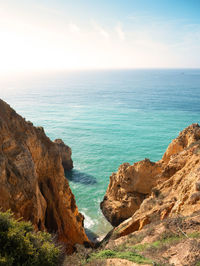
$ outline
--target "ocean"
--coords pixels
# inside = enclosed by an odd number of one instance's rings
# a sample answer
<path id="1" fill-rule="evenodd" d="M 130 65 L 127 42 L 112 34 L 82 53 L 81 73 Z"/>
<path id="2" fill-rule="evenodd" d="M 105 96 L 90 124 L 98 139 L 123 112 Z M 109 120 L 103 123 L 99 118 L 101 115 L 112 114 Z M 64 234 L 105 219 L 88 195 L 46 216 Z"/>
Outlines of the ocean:
<path id="1" fill-rule="evenodd" d="M 137 161 L 147 158 L 155 162 L 161 158 L 171 140 L 177 136 L 179 132 L 192 123 L 200 123 L 200 69 L 147 69 L 139 70 L 76 71 L 36 74 L 5 78 L 0 77 L 0 97 L 11 105 L 20 115 L 33 122 L 35 126 L 43 126 L 47 135 L 52 139 L 60 138 L 72 148 L 72 156 L 74 163 L 74 169 L 66 174 L 80 211 L 85 215 L 85 227 L 99 235 L 107 234 L 111 227 L 102 215 L 99 205 L 104 196 L 107 187 L 109 183 L 109 176 L 118 169 L 119 165 L 125 162 L 132 164 Z"/>

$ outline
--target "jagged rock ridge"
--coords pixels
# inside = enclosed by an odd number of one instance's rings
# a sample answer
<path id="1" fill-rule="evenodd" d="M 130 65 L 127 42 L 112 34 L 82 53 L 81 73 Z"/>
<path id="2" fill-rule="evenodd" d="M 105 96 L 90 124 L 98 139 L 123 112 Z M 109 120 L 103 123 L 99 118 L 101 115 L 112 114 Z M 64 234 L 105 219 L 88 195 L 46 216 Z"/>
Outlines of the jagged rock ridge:
<path id="1" fill-rule="evenodd" d="M 120 166 L 118 172 L 113 174 L 110 178 L 110 183 L 103 201 L 101 205 L 102 210 L 107 219 L 115 226 L 120 225 L 114 230 L 117 236 L 126 235 L 134 231 L 140 230 L 144 225 L 155 221 L 162 220 L 167 217 L 172 217 L 178 215 L 190 215 L 200 210 L 200 126 L 197 124 L 192 124 L 180 133 L 178 137 L 174 139 L 167 149 L 161 161 L 153 163 L 148 160 L 141 161 L 132 165 L 126 164 Z"/>
<path id="2" fill-rule="evenodd" d="M 11 209 L 17 218 L 22 217 L 26 220 L 30 220 L 34 224 L 37 229 L 44 230 L 51 232 L 57 233 L 60 240 L 66 243 L 68 252 L 72 252 L 74 244 L 78 243 L 81 244 L 89 242 L 84 230 L 83 223 L 84 217 L 78 210 L 76 205 L 74 196 L 72 193 L 67 180 L 64 175 L 64 170 L 62 164 L 69 169 L 72 167 L 71 154 L 71 149 L 62 142 L 57 140 L 54 144 L 45 134 L 42 127 L 35 128 L 31 122 L 27 122 L 11 108 L 4 101 L 0 100 L 0 205 L 2 210 L 6 210 Z M 67 150 L 69 157 L 63 150 Z"/>

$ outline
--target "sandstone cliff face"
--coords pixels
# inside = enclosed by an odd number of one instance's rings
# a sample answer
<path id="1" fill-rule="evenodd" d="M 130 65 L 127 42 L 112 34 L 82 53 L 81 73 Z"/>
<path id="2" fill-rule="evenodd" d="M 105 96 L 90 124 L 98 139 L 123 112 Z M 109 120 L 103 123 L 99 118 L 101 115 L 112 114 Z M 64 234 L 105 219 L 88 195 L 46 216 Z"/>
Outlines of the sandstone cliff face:
<path id="1" fill-rule="evenodd" d="M 110 177 L 110 183 L 103 201 L 101 205 L 102 210 L 108 220 L 115 226 L 125 219 L 129 218 L 116 228 L 117 235 L 121 236 L 140 229 L 145 225 L 154 220 L 163 219 L 167 217 L 179 214 L 184 215 L 189 215 L 196 211 L 200 210 L 200 128 L 198 124 L 193 124 L 181 132 L 179 136 L 170 144 L 161 161 L 155 163 L 145 160 L 137 163 L 132 166 L 128 164 L 120 166 L 119 171 Z"/>
<path id="2" fill-rule="evenodd" d="M 142 202 L 151 191 L 151 190 L 156 184 L 157 180 L 157 176 L 161 171 L 161 167 L 160 163 L 154 163 L 147 159 L 146 159 L 132 165 L 125 163 L 120 166 L 117 173 L 113 173 L 110 178 L 110 182 L 105 196 L 103 200 L 100 205 L 103 213 L 110 223 L 114 226 L 116 226 L 123 221 L 131 216 L 140 206 Z"/>
<path id="3" fill-rule="evenodd" d="M 75 243 L 82 244 L 88 242 L 83 226 L 84 217 L 79 213 L 72 193 L 67 180 L 64 175 L 62 164 L 63 151 L 58 148 L 58 144 L 53 143 L 45 134 L 43 129 L 34 127 L 31 122 L 27 122 L 12 109 L 4 101 L 0 100 L 0 205 L 3 210 L 11 209 L 14 213 L 16 217 L 22 217 L 26 220 L 30 220 L 39 230 L 47 230 L 50 232 L 57 232 L 59 240 L 65 242 L 67 246 L 68 252 L 71 252 Z M 62 150 L 64 144 L 61 142 Z M 70 150 L 67 152 L 70 154 Z"/>
<path id="4" fill-rule="evenodd" d="M 178 137 L 171 142 L 163 156 L 162 160 L 166 163 L 170 160 L 171 156 L 178 153 L 182 151 L 189 146 L 199 140 L 200 140 L 200 128 L 198 124 L 192 124 L 181 132 L 180 133 Z"/>
<path id="5" fill-rule="evenodd" d="M 71 148 L 64 143 L 61 139 L 58 139 L 54 140 L 54 142 L 56 145 L 60 153 L 60 155 L 62 159 L 62 164 L 64 168 L 64 170 L 71 170 L 73 167 L 73 162 L 71 158 L 72 153 Z"/>

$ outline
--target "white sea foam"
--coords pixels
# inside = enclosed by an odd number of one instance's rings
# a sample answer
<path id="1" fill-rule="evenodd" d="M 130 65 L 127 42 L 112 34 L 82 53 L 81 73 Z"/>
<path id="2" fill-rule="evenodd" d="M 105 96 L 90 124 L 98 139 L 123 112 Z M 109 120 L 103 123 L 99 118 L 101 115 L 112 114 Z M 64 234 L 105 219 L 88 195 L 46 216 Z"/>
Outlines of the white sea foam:
<path id="1" fill-rule="evenodd" d="M 84 216 L 85 217 L 84 222 L 84 227 L 88 229 L 92 228 L 95 224 L 95 222 L 96 221 L 92 220 L 92 218 L 87 215 L 82 211 L 81 212 Z"/>

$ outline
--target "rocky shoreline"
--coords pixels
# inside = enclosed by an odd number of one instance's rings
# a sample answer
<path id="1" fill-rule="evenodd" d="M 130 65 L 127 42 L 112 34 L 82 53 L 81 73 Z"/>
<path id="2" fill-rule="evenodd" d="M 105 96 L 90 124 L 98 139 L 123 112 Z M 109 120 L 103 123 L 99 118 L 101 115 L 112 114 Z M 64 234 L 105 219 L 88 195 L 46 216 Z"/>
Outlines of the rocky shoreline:
<path id="1" fill-rule="evenodd" d="M 0 100 L 0 195 L 0 205 L 2 210 L 5 211 L 9 209 L 14 213 L 16 218 L 23 218 L 24 220 L 32 222 L 36 230 L 46 230 L 52 233 L 57 233 L 59 241 L 65 244 L 67 252 L 71 253 L 74 249 L 76 243 L 89 245 L 90 241 L 86 235 L 83 225 L 84 216 L 78 210 L 74 196 L 72 193 L 67 180 L 64 174 L 64 168 L 70 170 L 73 166 L 71 155 L 71 149 L 60 140 L 53 142 L 46 136 L 43 128 L 39 127 L 34 127 L 32 123 L 27 121 L 19 115 L 4 101 Z"/>
<path id="2" fill-rule="evenodd" d="M 147 159 L 137 162 L 132 165 L 127 163 L 123 164 L 119 167 L 118 172 L 111 175 L 109 185 L 101 205 L 101 209 L 108 221 L 115 226 L 120 226 L 116 229 L 124 228 L 120 231 L 120 235 L 127 234 L 136 230 L 140 230 L 145 225 L 153 220 L 162 220 L 168 217 L 172 217 L 175 215 L 190 215 L 196 211 L 200 210 L 200 147 L 200 126 L 197 124 L 192 124 L 181 132 L 177 138 L 169 145 L 161 160 L 155 163 Z M 128 222 L 121 223 L 129 218 Z"/>
<path id="3" fill-rule="evenodd" d="M 24 220 L 32 222 L 36 230 L 47 231 L 58 235 L 58 240 L 65 244 L 66 252 L 70 254 L 77 249 L 77 244 L 90 248 L 94 246 L 86 235 L 84 227 L 84 217 L 78 210 L 73 193 L 72 193 L 63 171 L 73 169 L 73 162 L 71 158 L 72 150 L 61 139 L 57 139 L 53 142 L 46 136 L 43 127 L 34 127 L 32 123 L 27 121 L 19 115 L 4 101 L 0 100 L 0 205 L 2 211 L 11 210 L 17 219 L 23 217 Z M 101 205 L 102 212 L 106 218 L 114 227 L 105 238 L 95 246 L 104 250 L 126 242 L 126 238 L 144 230 L 152 225 L 155 229 L 157 224 L 161 225 L 168 219 L 177 219 L 177 217 L 190 217 L 188 221 L 194 217 L 199 217 L 200 207 L 200 125 L 192 124 L 181 132 L 178 137 L 171 142 L 160 161 L 152 162 L 147 158 L 132 165 L 125 163 L 120 166 L 117 172 L 110 175 L 110 182 Z M 180 224 L 180 229 L 186 236 L 190 231 L 184 231 Z M 86 261 L 92 256 L 87 252 Z M 197 262 L 196 256 L 190 263 Z M 74 265 L 83 265 L 73 261 Z M 176 261 L 177 265 L 185 265 Z M 144 238 L 137 243 L 144 242 Z M 199 230 L 198 226 L 192 229 Z M 196 218 L 195 222 L 200 224 Z M 69 265 L 67 261 L 64 265 Z"/>

